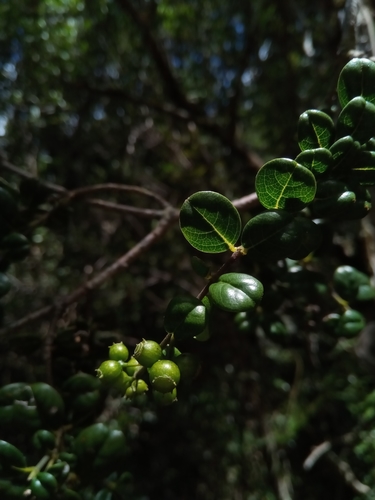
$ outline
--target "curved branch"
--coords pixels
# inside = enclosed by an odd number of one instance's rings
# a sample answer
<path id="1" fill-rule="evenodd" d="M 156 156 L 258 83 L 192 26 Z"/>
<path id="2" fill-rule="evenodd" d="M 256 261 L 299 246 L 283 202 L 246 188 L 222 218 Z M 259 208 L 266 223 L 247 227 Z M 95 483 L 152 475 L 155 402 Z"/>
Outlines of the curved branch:
<path id="1" fill-rule="evenodd" d="M 126 253 L 93 278 L 83 284 L 67 296 L 61 298 L 51 305 L 40 309 L 16 321 L 4 328 L 0 329 L 0 337 L 4 337 L 11 332 L 42 318 L 50 315 L 57 308 L 65 308 L 69 305 L 77 301 L 91 291 L 99 287 L 104 283 L 127 268 L 157 242 L 161 239 L 164 234 L 175 224 L 178 218 L 178 212 L 173 209 L 167 209 L 165 216 L 154 229 Z"/>
<path id="2" fill-rule="evenodd" d="M 106 201 L 98 199 L 88 199 L 84 201 L 90 205 L 95 207 L 102 208 L 102 209 L 119 213 L 124 213 L 136 215 L 140 217 L 147 218 L 160 218 L 165 214 L 165 210 L 156 210 L 143 208 L 139 208 L 121 204 Z"/>

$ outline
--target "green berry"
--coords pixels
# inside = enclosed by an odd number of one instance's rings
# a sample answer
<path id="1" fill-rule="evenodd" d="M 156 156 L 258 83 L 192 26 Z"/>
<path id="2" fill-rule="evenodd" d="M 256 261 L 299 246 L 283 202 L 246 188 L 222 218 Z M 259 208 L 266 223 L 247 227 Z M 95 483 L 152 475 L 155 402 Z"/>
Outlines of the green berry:
<path id="1" fill-rule="evenodd" d="M 114 343 L 109 349 L 109 359 L 112 360 L 121 361 L 126 362 L 127 361 L 129 357 L 129 353 L 128 348 L 122 343 L 124 342 L 120 342 L 118 343 Z"/>
<path id="2" fill-rule="evenodd" d="M 144 380 L 140 379 L 138 380 L 134 380 L 131 385 L 131 386 L 126 389 L 125 396 L 129 399 L 133 399 L 136 395 L 140 395 L 148 391 L 148 386 L 147 384 Z"/>
<path id="3" fill-rule="evenodd" d="M 177 401 L 177 392 L 176 388 L 171 391 L 173 392 L 162 393 L 158 391 L 154 390 L 153 393 L 153 397 L 155 401 L 158 405 L 165 406 L 167 406 Z"/>
<path id="4" fill-rule="evenodd" d="M 159 360 L 150 367 L 148 371 L 153 389 L 158 391 L 164 393 L 172 392 L 173 390 L 178 384 L 180 380 L 180 371 L 177 365 L 173 362 L 169 360 Z"/>
<path id="5" fill-rule="evenodd" d="M 162 357 L 162 350 L 160 346 L 157 342 L 150 340 L 144 340 L 135 346 L 134 357 L 142 366 L 149 368 L 157 361 Z"/>
<path id="6" fill-rule="evenodd" d="M 125 368 L 124 368 L 126 373 L 130 376 L 132 377 L 141 366 L 137 360 L 133 357 L 131 357 L 129 361 L 126 364 Z"/>
<path id="7" fill-rule="evenodd" d="M 113 360 L 105 360 L 100 366 L 97 370 L 98 377 L 105 382 L 113 382 L 121 375 L 122 371 L 122 367 L 117 361 Z"/>

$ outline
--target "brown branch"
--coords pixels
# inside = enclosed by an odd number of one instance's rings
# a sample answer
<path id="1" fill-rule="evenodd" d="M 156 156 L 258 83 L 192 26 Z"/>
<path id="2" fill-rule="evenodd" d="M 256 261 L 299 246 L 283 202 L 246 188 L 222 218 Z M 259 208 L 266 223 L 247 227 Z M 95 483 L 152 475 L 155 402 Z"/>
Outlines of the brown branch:
<path id="1" fill-rule="evenodd" d="M 123 213 L 135 215 L 145 218 L 158 218 L 162 217 L 166 211 L 162 210 L 144 209 L 116 203 L 106 201 L 98 199 L 88 199 L 84 201 L 91 206 L 118 213 Z"/>
<path id="2" fill-rule="evenodd" d="M 5 157 L 0 153 L 0 167 L 9 171 L 17 175 L 26 179 L 35 180 L 42 186 L 48 189 L 57 193 L 64 194 L 68 192 L 64 187 L 42 180 L 38 178 L 26 171 L 14 165 L 4 158 Z"/>
<path id="3" fill-rule="evenodd" d="M 137 186 L 120 184 L 112 183 L 107 183 L 105 184 L 98 184 L 81 188 L 78 188 L 67 193 L 69 199 L 74 199 L 82 197 L 88 194 L 92 195 L 90 194 L 100 191 L 120 191 L 131 192 L 154 198 L 157 201 L 161 204 L 166 208 L 170 207 L 170 204 L 163 198 L 157 194 L 145 188 Z"/>
<path id="4" fill-rule="evenodd" d="M 89 292 L 99 287 L 104 283 L 125 269 L 150 248 L 178 221 L 179 211 L 173 208 L 167 208 L 165 212 L 165 216 L 161 219 L 157 226 L 138 243 L 125 254 L 93 278 L 80 286 L 70 294 L 55 301 L 55 303 L 37 310 L 29 314 L 5 327 L 0 330 L 0 338 L 25 326 L 50 315 L 57 309 L 62 309 L 84 297 Z M 242 198 L 235 200 L 233 203 L 240 211 L 258 205 L 258 199 L 255 192 Z M 237 254 L 232 255 L 237 257 Z"/>
<path id="5" fill-rule="evenodd" d="M 178 212 L 173 209 L 168 209 L 165 216 L 152 231 L 126 253 L 105 269 L 90 280 L 80 286 L 70 294 L 57 300 L 54 304 L 38 310 L 16 321 L 4 328 L 0 329 L 0 338 L 24 326 L 44 317 L 48 316 L 57 308 L 64 308 L 80 299 L 91 291 L 99 287 L 104 283 L 127 268 L 157 242 L 174 225 L 178 218 Z"/>

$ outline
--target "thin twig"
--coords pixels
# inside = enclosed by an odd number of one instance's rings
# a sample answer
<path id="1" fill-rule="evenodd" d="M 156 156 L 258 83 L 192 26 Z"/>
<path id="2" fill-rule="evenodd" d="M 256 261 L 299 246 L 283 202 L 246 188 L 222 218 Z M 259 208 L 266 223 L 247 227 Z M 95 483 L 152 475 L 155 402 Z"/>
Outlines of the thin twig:
<path id="1" fill-rule="evenodd" d="M 332 463 L 336 466 L 338 471 L 343 477 L 345 481 L 356 493 L 361 494 L 366 494 L 370 492 L 371 488 L 358 480 L 355 475 L 353 471 L 348 463 L 340 459 L 335 453 L 331 451 L 327 456 Z"/>
<path id="2" fill-rule="evenodd" d="M 303 468 L 307 471 L 312 469 L 318 460 L 329 451 L 330 451 L 332 447 L 332 443 L 330 441 L 326 441 L 322 443 L 315 447 L 305 460 L 303 464 Z"/>
<path id="3" fill-rule="evenodd" d="M 73 190 L 68 193 L 69 200 L 75 199 L 101 191 L 118 191 L 131 192 L 143 195 L 149 197 L 153 198 L 166 208 L 171 205 L 163 198 L 154 192 L 142 187 L 138 186 L 121 184 L 111 183 L 107 183 L 105 184 L 98 184 L 84 187 Z"/>
<path id="4" fill-rule="evenodd" d="M 106 201 L 98 199 L 88 199 L 84 201 L 92 206 L 97 207 L 102 209 L 119 213 L 124 213 L 136 215 L 140 217 L 147 218 L 160 218 L 165 214 L 165 210 L 156 210 L 143 208 L 139 208 L 121 204 Z"/>

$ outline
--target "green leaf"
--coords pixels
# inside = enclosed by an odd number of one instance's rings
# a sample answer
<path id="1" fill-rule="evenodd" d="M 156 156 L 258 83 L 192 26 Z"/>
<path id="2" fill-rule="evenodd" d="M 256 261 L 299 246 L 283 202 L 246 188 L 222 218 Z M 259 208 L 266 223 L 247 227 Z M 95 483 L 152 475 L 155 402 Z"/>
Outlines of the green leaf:
<path id="1" fill-rule="evenodd" d="M 306 168 L 300 165 L 294 160 L 281 158 L 268 161 L 258 172 L 255 183 L 256 189 L 260 203 L 267 209 L 282 209 L 290 211 L 297 211 L 302 209 L 315 198 L 316 186 L 316 181 L 314 175 Z"/>
<path id="2" fill-rule="evenodd" d="M 371 151 L 359 151 L 355 157 L 355 161 L 353 163 L 351 171 L 351 177 L 362 185 L 370 185 L 370 186 L 375 184 L 375 152 Z"/>
<path id="3" fill-rule="evenodd" d="M 245 225 L 242 236 L 242 244 L 247 251 L 247 254 L 256 259 L 261 260 L 270 260 L 287 258 L 288 254 L 293 252 L 296 243 L 299 236 L 296 232 L 293 224 L 294 218 L 292 214 L 280 211 L 270 211 L 258 215 L 254 217 Z"/>
<path id="4" fill-rule="evenodd" d="M 341 172 L 352 167 L 354 158 L 358 152 L 360 147 L 359 143 L 355 142 L 351 136 L 345 136 L 338 140 L 331 146 L 330 151 L 332 155 L 333 161 L 333 165 L 332 169 L 336 172 L 337 171 Z"/>
<path id="5" fill-rule="evenodd" d="M 312 149 L 321 148 L 329 148 L 333 142 L 334 132 L 334 124 L 330 116 L 323 112 L 318 110 L 309 110 L 300 115 L 298 126 L 298 140 L 301 151 Z"/>
<path id="6" fill-rule="evenodd" d="M 366 216 L 371 208 L 371 195 L 365 188 L 357 183 L 352 181 L 345 183 L 341 181 L 329 180 L 320 183 L 315 200 L 312 205 L 314 216 L 352 220 L 362 218 Z"/>
<path id="7" fill-rule="evenodd" d="M 360 287 L 365 286 L 370 286 L 370 278 L 365 274 L 351 266 L 345 265 L 339 267 L 335 270 L 333 278 L 333 282 L 334 288 L 339 295 L 345 300 L 350 301 L 357 300 L 360 292 Z"/>
<path id="8" fill-rule="evenodd" d="M 171 300 L 166 311 L 164 321 L 164 328 L 169 333 L 173 333 L 177 340 L 182 340 L 191 338 L 202 333 L 206 326 L 208 317 L 206 308 L 201 301 L 196 298 L 191 296 L 185 297 L 176 297 Z"/>
<path id="9" fill-rule="evenodd" d="M 237 210 L 227 198 L 215 192 L 207 191 L 202 191 L 192 195 L 182 204 L 180 215 L 180 227 L 183 234 L 189 243 L 195 248 L 203 252 L 210 253 L 220 253 L 228 250 L 235 251 L 235 244 L 239 237 L 241 230 L 241 221 L 240 216 Z"/>
<path id="10" fill-rule="evenodd" d="M 375 106 L 361 97 L 355 97 L 346 105 L 338 117 L 337 128 L 337 137 L 352 136 L 355 141 L 358 141 L 362 144 L 366 142 L 375 135 Z"/>
<path id="11" fill-rule="evenodd" d="M 333 159 L 332 154 L 328 149 L 324 148 L 318 148 L 316 149 L 312 149 L 306 150 L 302 152 L 296 157 L 295 161 L 299 164 L 308 169 L 312 171 L 314 175 L 317 175 L 325 173 L 331 165 Z"/>
<path id="12" fill-rule="evenodd" d="M 361 58 L 354 58 L 345 65 L 339 76 L 337 89 L 339 101 L 342 107 L 346 106 L 350 100 L 357 96 L 361 96 L 368 101 L 375 104 L 375 63 L 369 59 Z"/>
<path id="13" fill-rule="evenodd" d="M 210 285 L 209 290 L 210 297 L 216 306 L 226 311 L 238 313 L 238 312 L 249 311 L 255 308 L 257 304 L 261 301 L 263 294 L 263 285 L 255 278 L 249 275 L 241 273 L 228 273 L 221 276 L 217 282 Z"/>
<path id="14" fill-rule="evenodd" d="M 339 335 L 352 336 L 357 335 L 366 325 L 366 321 L 363 315 L 358 311 L 352 309 L 348 309 L 342 315 L 334 332 Z"/>

